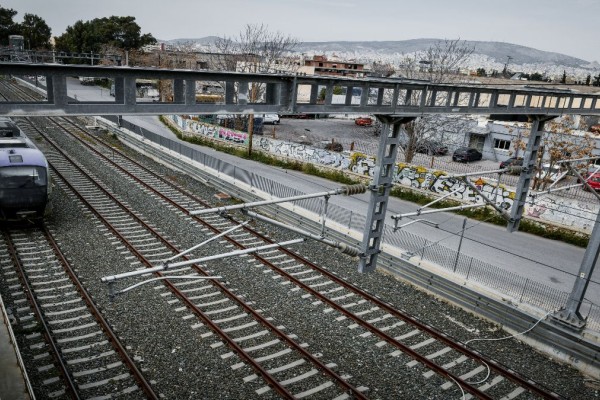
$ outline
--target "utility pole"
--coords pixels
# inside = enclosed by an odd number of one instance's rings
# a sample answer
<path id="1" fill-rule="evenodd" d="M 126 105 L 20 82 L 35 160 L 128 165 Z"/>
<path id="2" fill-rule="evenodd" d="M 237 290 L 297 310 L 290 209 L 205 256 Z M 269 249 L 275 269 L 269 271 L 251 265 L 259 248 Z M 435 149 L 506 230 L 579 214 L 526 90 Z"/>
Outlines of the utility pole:
<path id="1" fill-rule="evenodd" d="M 503 72 L 504 74 L 508 74 L 508 66 L 510 62 L 512 59 L 512 57 L 511 56 L 507 56 L 507 61 L 504 67 L 504 71 Z"/>

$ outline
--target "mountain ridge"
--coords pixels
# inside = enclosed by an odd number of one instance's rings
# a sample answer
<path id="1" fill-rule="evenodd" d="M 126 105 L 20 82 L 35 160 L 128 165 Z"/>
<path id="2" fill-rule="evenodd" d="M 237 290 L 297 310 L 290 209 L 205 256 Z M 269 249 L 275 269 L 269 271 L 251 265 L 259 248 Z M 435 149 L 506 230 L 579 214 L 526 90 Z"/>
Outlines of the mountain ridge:
<path id="1" fill-rule="evenodd" d="M 596 61 L 590 61 L 556 52 L 545 51 L 521 45 L 506 42 L 461 40 L 464 45 L 475 49 L 473 53 L 489 57 L 493 61 L 502 64 L 506 63 L 510 56 L 510 64 L 522 65 L 529 64 L 540 64 L 589 69 L 600 69 L 600 64 Z M 371 58 L 375 55 L 386 56 L 409 54 L 424 51 L 445 39 L 425 38 L 397 41 L 334 41 L 312 42 L 301 42 L 293 51 L 300 53 L 312 53 L 317 54 L 334 53 L 353 54 L 361 58 Z M 210 46 L 217 39 L 216 35 L 192 39 L 173 39 L 164 42 L 176 45 L 181 44 L 196 44 L 202 46 Z"/>

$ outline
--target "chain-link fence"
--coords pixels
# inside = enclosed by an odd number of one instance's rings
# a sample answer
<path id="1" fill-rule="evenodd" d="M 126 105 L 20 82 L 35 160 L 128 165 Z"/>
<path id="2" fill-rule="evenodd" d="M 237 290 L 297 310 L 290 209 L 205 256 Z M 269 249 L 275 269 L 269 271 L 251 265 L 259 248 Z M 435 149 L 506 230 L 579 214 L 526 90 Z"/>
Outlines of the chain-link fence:
<path id="1" fill-rule="evenodd" d="M 507 271 L 478 259 L 460 253 L 440 244 L 402 230 L 395 230 L 387 223 L 384 227 L 383 241 L 385 245 L 396 247 L 410 256 L 432 263 L 455 274 L 457 278 L 484 286 L 503 296 L 509 296 L 511 301 L 533 305 L 549 312 L 561 309 L 567 302 L 569 294 L 557 289 Z M 179 154 L 217 172 L 267 194 L 274 198 L 290 197 L 306 194 L 298 190 L 254 173 L 204 153 L 185 143 L 164 137 L 124 121 L 121 126 L 171 151 Z M 367 217 L 330 203 L 327 210 L 326 218 L 350 230 L 363 233 Z M 600 332 L 600 307 L 587 301 L 581 307 L 580 311 L 587 320 L 586 328 Z M 322 215 L 323 207 L 323 199 L 313 198 L 295 202 L 293 207 L 298 207 L 318 215 Z M 598 286 L 594 281 L 587 290 L 598 290 Z"/>

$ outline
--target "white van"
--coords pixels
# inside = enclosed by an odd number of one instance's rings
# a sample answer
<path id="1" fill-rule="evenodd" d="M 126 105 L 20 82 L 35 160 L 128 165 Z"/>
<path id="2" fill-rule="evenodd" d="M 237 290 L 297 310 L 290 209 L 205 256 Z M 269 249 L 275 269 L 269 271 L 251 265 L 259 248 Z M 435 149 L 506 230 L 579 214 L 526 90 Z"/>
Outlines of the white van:
<path id="1" fill-rule="evenodd" d="M 275 125 L 280 123 L 280 118 L 278 114 L 256 114 L 255 117 L 262 118 L 263 120 L 263 124 L 271 124 Z"/>
<path id="2" fill-rule="evenodd" d="M 547 180 L 551 182 L 556 182 L 561 180 L 566 177 L 568 171 L 557 164 L 553 165 L 550 169 L 550 163 L 543 163 L 538 173 L 538 178 Z"/>

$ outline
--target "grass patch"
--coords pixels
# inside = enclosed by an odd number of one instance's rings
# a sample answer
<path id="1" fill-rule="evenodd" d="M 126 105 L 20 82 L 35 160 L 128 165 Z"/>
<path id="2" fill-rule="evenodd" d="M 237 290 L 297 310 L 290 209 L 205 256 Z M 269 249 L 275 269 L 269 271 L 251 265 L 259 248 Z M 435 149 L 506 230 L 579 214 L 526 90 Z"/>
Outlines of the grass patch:
<path id="1" fill-rule="evenodd" d="M 519 231 L 550 239 L 557 240 L 581 247 L 587 247 L 589 239 L 588 235 L 567 229 L 522 218 L 519 227 Z M 488 207 L 474 208 L 454 211 L 455 214 L 461 215 L 475 220 L 482 221 L 500 226 L 506 226 L 507 221 L 502 217 L 492 208 Z M 435 198 L 414 190 L 402 187 L 394 187 L 391 192 L 392 196 L 421 205 L 424 205 L 436 199 Z M 442 200 L 429 207 L 436 209 L 459 206 L 463 204 L 457 201 L 449 200 Z"/>
<path id="2" fill-rule="evenodd" d="M 163 116 L 160 116 L 160 120 L 180 139 L 187 142 L 204 146 L 245 159 L 249 159 L 269 165 L 297 171 L 327 179 L 342 184 L 357 184 L 361 181 L 346 175 L 343 171 L 324 168 L 320 168 L 312 164 L 294 160 L 284 160 L 259 151 L 254 151 L 251 156 L 248 155 L 247 148 L 224 144 L 202 137 L 186 137 Z M 529 220 L 523 218 L 520 223 L 519 231 L 550 239 L 557 240 L 581 247 L 586 247 L 589 240 L 589 235 L 564 228 Z M 500 226 L 505 226 L 508 222 L 503 218 L 492 208 L 488 207 L 475 208 L 452 211 L 455 213 L 473 219 L 486 222 Z M 394 186 L 390 192 L 390 196 L 422 205 L 432 202 L 436 198 L 416 190 L 404 187 Z M 429 207 L 437 209 L 459 206 L 465 204 L 451 199 L 444 199 Z"/>

